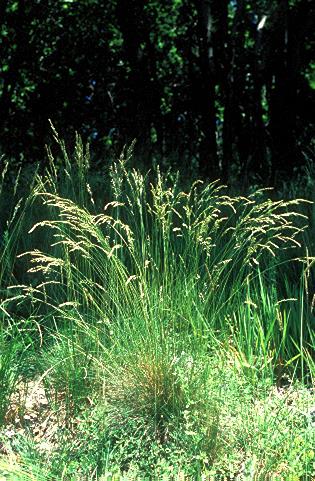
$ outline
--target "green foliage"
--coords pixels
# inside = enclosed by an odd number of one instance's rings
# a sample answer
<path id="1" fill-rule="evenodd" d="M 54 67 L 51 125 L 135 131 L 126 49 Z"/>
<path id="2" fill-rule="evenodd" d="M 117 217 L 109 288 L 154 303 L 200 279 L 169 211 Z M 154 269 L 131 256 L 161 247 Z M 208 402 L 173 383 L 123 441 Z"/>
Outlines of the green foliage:
<path id="1" fill-rule="evenodd" d="M 226 180 L 229 175 L 259 175 L 261 180 L 268 178 L 272 181 L 276 170 L 292 175 L 296 166 L 303 167 L 305 153 L 310 146 L 313 130 L 312 126 L 314 45 L 311 4 L 307 0 L 282 3 L 267 0 L 236 2 L 170 0 L 159 2 L 155 0 L 109 1 L 86 0 L 82 2 L 49 0 L 27 3 L 21 1 L 9 0 L 1 6 L 0 42 L 2 54 L 0 64 L 1 149 L 10 156 L 10 161 L 24 164 L 35 159 L 43 160 L 44 146 L 49 140 L 49 124 L 46 118 L 52 118 L 61 129 L 80 130 L 93 145 L 99 160 L 118 151 L 126 143 L 138 137 L 137 160 L 149 167 L 158 160 L 163 164 L 176 163 L 185 172 L 193 172 L 204 163 L 203 174 L 212 179 L 220 175 Z"/>

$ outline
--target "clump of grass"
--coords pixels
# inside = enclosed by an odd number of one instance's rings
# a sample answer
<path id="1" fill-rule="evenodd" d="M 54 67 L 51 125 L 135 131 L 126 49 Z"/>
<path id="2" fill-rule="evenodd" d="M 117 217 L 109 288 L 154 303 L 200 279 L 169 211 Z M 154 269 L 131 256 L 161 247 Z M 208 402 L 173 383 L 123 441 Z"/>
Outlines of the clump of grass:
<path id="1" fill-rule="evenodd" d="M 78 311 L 78 319 L 83 319 L 88 325 L 98 323 L 97 332 L 110 342 L 110 326 L 123 323 L 126 333 L 133 319 L 143 319 L 145 328 L 149 330 L 152 318 L 172 318 L 173 328 L 194 333 L 197 337 L 208 331 L 236 335 L 245 344 L 252 346 L 252 339 L 258 340 L 256 333 L 273 340 L 268 345 L 268 356 L 277 351 L 279 344 L 285 345 L 290 360 L 296 352 L 288 323 L 284 341 L 277 330 L 281 321 L 275 323 L 273 318 L 282 315 L 281 304 L 286 299 L 278 298 L 276 280 L 277 266 L 276 255 L 299 245 L 297 237 L 304 229 L 294 224 L 295 219 L 303 215 L 290 211 L 299 201 L 283 201 L 261 200 L 261 191 L 248 197 L 229 197 L 217 183 L 204 186 L 200 183 L 194 184 L 188 193 L 181 191 L 176 183 L 171 188 L 159 172 L 154 185 L 135 170 L 128 172 L 123 158 L 112 169 L 111 178 L 113 197 L 105 206 L 105 213 L 93 214 L 69 198 L 59 197 L 55 184 L 55 193 L 45 190 L 46 182 L 42 182 L 36 194 L 56 216 L 53 220 L 45 220 L 34 226 L 32 231 L 39 228 L 51 230 L 55 240 L 49 252 L 31 251 L 33 267 L 30 272 L 42 272 L 48 278 L 33 294 L 55 307 L 57 317 L 67 319 L 69 307 L 72 303 Z M 260 296 L 263 315 L 253 317 L 250 311 Z M 242 330 L 236 319 L 240 314 L 247 328 Z"/>
<path id="2" fill-rule="evenodd" d="M 75 430 L 76 437 L 55 450 L 50 463 L 51 472 L 63 479 L 99 479 L 109 471 L 136 476 L 195 476 L 221 474 L 260 480 L 273 476 L 303 476 L 313 469 L 311 428 L 304 423 L 305 402 L 311 402 L 308 389 L 303 388 L 292 412 L 286 397 L 292 391 L 277 391 L 273 388 L 299 390 L 293 386 L 297 376 L 303 381 L 314 379 L 312 319 L 304 301 L 306 271 L 294 288 L 286 281 L 279 283 L 284 267 L 294 256 L 304 230 L 305 217 L 296 211 L 304 201 L 275 201 L 268 198 L 268 191 L 258 191 L 248 196 L 232 196 L 217 182 L 206 184 L 195 182 L 188 191 L 181 190 L 179 177 L 159 172 L 145 176 L 128 168 L 129 149 L 112 167 L 102 190 L 108 193 L 101 209 L 89 178 L 89 155 L 78 136 L 73 160 L 68 154 L 65 145 L 54 131 L 64 159 L 64 166 L 57 165 L 49 151 L 50 165 L 45 175 L 37 177 L 32 199 L 47 214 L 30 229 L 31 236 L 42 231 L 46 240 L 43 249 L 30 249 L 27 253 L 30 263 L 29 275 L 36 279 L 30 285 L 20 286 L 25 297 L 42 317 L 38 324 L 42 339 L 43 378 L 47 390 L 60 408 L 66 409 L 68 422 L 65 430 Z M 56 461 L 62 455 L 64 466 Z M 296 447 L 301 436 L 304 444 Z M 294 464 L 292 452 L 299 459 Z"/>

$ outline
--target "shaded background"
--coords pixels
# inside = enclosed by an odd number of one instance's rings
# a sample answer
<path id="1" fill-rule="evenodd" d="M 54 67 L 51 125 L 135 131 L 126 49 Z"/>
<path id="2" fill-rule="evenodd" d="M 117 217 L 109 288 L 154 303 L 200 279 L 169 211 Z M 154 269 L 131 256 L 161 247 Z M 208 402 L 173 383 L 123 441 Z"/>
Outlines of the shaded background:
<path id="1" fill-rule="evenodd" d="M 178 167 L 188 175 L 192 173 L 225 181 L 235 178 L 249 179 L 254 173 L 258 180 L 271 183 L 280 178 L 290 178 L 312 159 L 314 96 L 314 2 L 307 0 L 233 0 L 162 0 L 0 0 L 0 123 L 0 151 L 13 163 L 45 162 L 45 144 L 50 142 L 49 117 L 66 140 L 71 139 L 76 129 L 91 143 L 95 162 L 102 163 L 118 153 L 124 144 L 137 139 L 135 158 L 149 167 L 155 162 Z"/>

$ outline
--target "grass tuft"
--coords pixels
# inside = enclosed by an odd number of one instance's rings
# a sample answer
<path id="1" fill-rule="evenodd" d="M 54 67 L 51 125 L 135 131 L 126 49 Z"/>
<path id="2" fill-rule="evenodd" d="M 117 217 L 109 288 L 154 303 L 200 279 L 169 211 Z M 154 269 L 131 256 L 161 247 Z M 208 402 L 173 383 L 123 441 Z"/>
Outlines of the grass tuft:
<path id="1" fill-rule="evenodd" d="M 315 472 L 313 415 L 314 403 L 314 321 L 311 289 L 313 261 L 311 247 L 306 256 L 300 255 L 308 232 L 306 211 L 311 207 L 302 200 L 272 200 L 270 191 L 265 189 L 246 195 L 232 195 L 218 182 L 208 183 L 194 182 L 188 190 L 182 190 L 179 176 L 157 170 L 145 175 L 127 166 L 133 147 L 126 150 L 104 177 L 91 175 L 88 149 L 77 135 L 73 156 L 69 154 L 64 143 L 53 128 L 54 137 L 61 150 L 61 159 L 55 161 L 49 149 L 49 166 L 44 174 L 36 175 L 31 191 L 14 210 L 2 242 L 0 280 L 2 284 L 0 350 L 0 416 L 2 449 L 16 456 L 13 463 L 1 458 L 0 471 L 8 479 L 102 480 L 107 479 L 211 479 L 216 476 L 253 480 L 279 479 L 310 480 Z M 26 399 L 19 421 L 8 421 L 6 416 L 21 381 L 33 383 L 45 393 L 45 402 L 37 406 Z M 29 269 L 18 280 L 9 273 L 17 263 Z"/>

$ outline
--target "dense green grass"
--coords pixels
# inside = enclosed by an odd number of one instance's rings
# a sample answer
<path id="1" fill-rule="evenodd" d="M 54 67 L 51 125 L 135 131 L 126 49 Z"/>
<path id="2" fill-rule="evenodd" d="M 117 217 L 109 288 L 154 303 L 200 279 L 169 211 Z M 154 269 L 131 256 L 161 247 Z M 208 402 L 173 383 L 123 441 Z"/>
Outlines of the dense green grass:
<path id="1" fill-rule="evenodd" d="M 15 209 L 18 180 L 13 184 L 12 209 L 6 211 L 7 227 L 2 237 L 0 278 L 1 286 L 0 381 L 3 388 L 0 393 L 1 448 L 0 472 L 6 480 L 32 480 L 181 479 L 195 479 L 294 480 L 311 480 L 315 474 L 314 395 L 314 321 L 312 301 L 312 253 L 311 234 L 306 228 L 310 206 L 303 200 L 270 200 L 268 190 L 260 190 L 245 196 L 230 195 L 219 183 L 196 182 L 184 192 L 176 175 L 157 172 L 144 175 L 127 167 L 131 149 L 127 150 L 104 176 L 90 174 L 88 153 L 78 136 L 73 157 L 69 156 L 63 143 L 54 132 L 63 160 L 56 162 L 49 151 L 50 165 L 44 174 L 38 175 Z M 30 405 L 29 399 L 40 391 L 46 399 Z"/>

